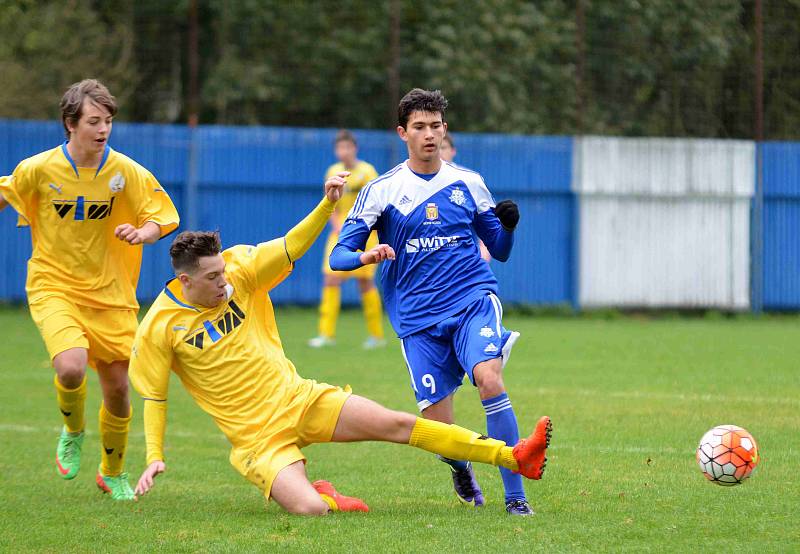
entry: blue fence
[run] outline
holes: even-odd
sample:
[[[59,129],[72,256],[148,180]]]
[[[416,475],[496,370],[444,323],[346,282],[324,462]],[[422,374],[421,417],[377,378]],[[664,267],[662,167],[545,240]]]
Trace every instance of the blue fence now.
[[[769,310],[800,310],[800,143],[769,142],[759,145],[762,158],[763,170],[763,254],[762,258],[763,306]]]
[[[325,129],[201,126],[192,134],[186,126],[117,123],[114,127],[111,145],[148,167],[168,190],[186,222],[184,193],[189,172],[190,144],[194,140],[197,164],[197,220],[199,228],[220,230],[225,244],[254,243],[281,235],[311,209],[321,196],[322,175],[332,160],[331,151],[335,130]],[[502,298],[508,302],[532,304],[574,304],[575,249],[574,245],[575,199],[571,191],[572,143],[571,138],[459,134],[458,139],[458,162],[480,172],[497,198],[511,197],[518,201],[524,217],[517,234],[515,250],[509,263],[492,262],[501,284]],[[63,137],[60,122],[0,121],[0,174],[9,174],[21,159],[59,144]],[[12,229],[16,218],[10,209],[0,212],[0,263],[0,300],[24,300],[25,262],[30,252],[30,232]],[[315,304],[320,294],[323,241],[319,240],[297,266],[293,275],[271,294],[276,303]],[[405,158],[405,145],[391,132],[379,131],[357,131],[361,157],[375,165],[380,173]],[[144,301],[154,298],[170,275],[167,243],[146,247],[137,296]],[[358,297],[353,283],[345,286],[343,301],[354,302]]]

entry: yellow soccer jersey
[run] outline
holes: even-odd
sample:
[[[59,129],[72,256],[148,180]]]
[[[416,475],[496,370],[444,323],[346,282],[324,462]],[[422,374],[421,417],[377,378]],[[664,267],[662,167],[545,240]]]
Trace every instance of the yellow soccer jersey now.
[[[283,238],[253,246],[239,245],[222,252],[226,264],[225,275],[229,284],[227,300],[214,309],[192,306],[182,295],[180,282],[176,279],[170,281],[154,303],[141,323],[135,339],[129,370],[130,379],[137,391],[147,400],[166,402],[171,369],[177,374],[185,387],[202,409],[211,415],[233,446],[231,461],[244,475],[242,450],[260,444],[262,437],[279,425],[288,410],[292,394],[303,381],[283,351],[268,291],[290,274],[292,266]],[[320,231],[328,215],[323,215]]]
[[[114,230],[119,224],[128,223],[138,227],[149,221],[160,224],[163,237],[178,227],[179,217],[170,198],[151,173],[129,158],[107,147],[99,169],[77,168],[64,144],[22,161],[15,170],[10,180],[0,181],[0,192],[19,214],[19,224],[31,226],[33,250],[29,261],[26,288],[30,303],[56,292],[65,294],[78,304],[100,309],[138,309],[135,293],[141,263],[142,245],[133,246],[114,237]]]
[[[326,173],[325,180],[339,172],[350,171],[351,175],[346,180],[345,193],[339,201],[335,211],[336,217],[343,222],[355,203],[357,195],[366,184],[378,177],[376,170],[371,164],[363,161],[358,161],[353,169],[349,170],[345,168],[343,163],[337,163],[330,166]]]

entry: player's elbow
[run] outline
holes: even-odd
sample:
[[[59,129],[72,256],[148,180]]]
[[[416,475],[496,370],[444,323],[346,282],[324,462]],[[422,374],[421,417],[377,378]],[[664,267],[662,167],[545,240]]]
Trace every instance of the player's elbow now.
[[[493,251],[489,250],[493,260],[494,259],[501,262],[506,262],[510,257],[510,251]]]

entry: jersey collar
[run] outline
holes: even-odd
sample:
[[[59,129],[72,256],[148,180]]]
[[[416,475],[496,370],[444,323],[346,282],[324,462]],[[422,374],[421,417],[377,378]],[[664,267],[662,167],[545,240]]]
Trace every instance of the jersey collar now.
[[[81,178],[77,167],[67,148],[68,140],[66,140],[61,146],[62,153],[70,164],[74,171],[76,175],[76,177]],[[98,167],[94,176],[96,178],[99,173],[102,169],[107,161],[110,153],[110,146],[106,143],[100,163]]]
[[[183,295],[180,282],[177,277],[169,280],[165,285],[164,292],[168,298],[169,298],[174,302],[182,307],[193,310],[197,312],[201,312],[201,309],[189,303]]]

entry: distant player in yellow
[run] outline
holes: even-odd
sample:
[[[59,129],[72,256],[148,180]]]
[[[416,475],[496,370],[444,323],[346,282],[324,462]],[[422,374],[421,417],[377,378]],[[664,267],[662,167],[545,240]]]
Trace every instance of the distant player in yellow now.
[[[71,86],[61,100],[62,119],[67,139],[62,145],[22,161],[10,177],[0,178],[0,210],[10,204],[19,214],[18,225],[31,227],[33,251],[28,264],[26,288],[31,315],[42,335],[54,367],[57,403],[65,422],[58,441],[55,463],[63,479],[73,479],[79,471],[85,424],[86,365],[97,369],[103,397],[99,418],[101,461],[96,480],[97,486],[117,500],[135,499],[123,468],[131,412],[128,391],[127,366],[136,329],[138,305],[135,294],[139,274],[143,243],[152,243],[177,228],[179,217],[168,195],[149,171],[107,145],[118,105],[106,87],[96,80],[85,80]]]
[[[331,251],[338,241],[339,232],[361,189],[378,176],[377,172],[372,165],[357,158],[358,149],[356,139],[350,131],[342,130],[335,135],[334,152],[338,162],[327,169],[326,179],[342,172],[349,172],[343,196],[337,205],[330,219],[331,232],[327,239],[322,267],[323,271],[323,284],[318,335],[309,340],[309,346],[319,348],[335,344],[336,327],[341,301],[341,286],[344,280],[356,277],[359,287],[368,336],[362,346],[367,350],[385,345],[381,299],[375,284],[375,265],[368,265],[351,272],[331,271],[328,261]],[[378,244],[377,236],[374,231],[367,242],[367,250]]]
[[[283,351],[268,291],[289,275],[296,260],[304,254],[323,230],[345,183],[346,171],[327,179],[324,200],[302,221],[282,237],[253,246],[240,245],[221,251],[219,235],[212,232],[183,232],[174,241],[169,252],[176,275],[154,302],[137,331],[130,367],[131,382],[144,398],[144,419],[148,466],[137,483],[136,494],[146,494],[153,486],[155,477],[166,470],[163,446],[170,374],[174,372],[200,407],[211,416],[232,445],[230,461],[241,474],[292,514],[322,515],[332,511],[369,511],[364,501],[339,494],[328,481],[308,482],[301,448],[313,443],[376,440],[407,444],[449,457],[501,465],[535,480],[541,477],[549,435],[549,417],[541,418],[532,436],[512,447],[463,428],[392,411],[345,389],[301,378]],[[392,249],[383,244],[360,254],[364,264],[374,264],[394,256]]]

